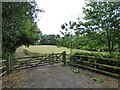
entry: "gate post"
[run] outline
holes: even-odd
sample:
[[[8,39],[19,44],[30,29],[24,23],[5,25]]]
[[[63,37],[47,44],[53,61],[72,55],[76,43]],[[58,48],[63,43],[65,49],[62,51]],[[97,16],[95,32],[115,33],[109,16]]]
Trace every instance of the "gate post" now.
[[[54,53],[52,53],[51,63],[54,64]]]
[[[9,74],[11,70],[11,58],[9,56],[6,60],[6,72]]]
[[[65,50],[62,54],[62,60],[65,66],[66,66],[66,52]]]

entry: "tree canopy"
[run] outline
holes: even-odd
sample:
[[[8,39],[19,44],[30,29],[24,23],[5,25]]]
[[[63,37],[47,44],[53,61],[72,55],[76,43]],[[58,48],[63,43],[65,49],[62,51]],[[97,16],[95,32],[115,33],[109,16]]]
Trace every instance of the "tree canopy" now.
[[[57,43],[57,38],[60,38],[60,35],[49,34],[49,35],[44,34],[43,36],[42,34],[42,38],[41,36],[39,44],[42,45],[56,45]]]
[[[3,58],[7,58],[8,56],[13,55],[15,51],[19,46],[23,45],[27,46],[35,44],[36,41],[39,40],[41,33],[41,31],[39,30],[35,21],[36,18],[37,20],[37,13],[44,12],[42,9],[40,11],[37,7],[37,4],[34,2],[3,2],[2,5],[2,20],[3,18],[2,23],[2,44]]]
[[[100,47],[98,46],[107,46],[107,50],[108,48],[110,52],[111,54],[111,52],[114,48],[118,48],[119,46],[120,38],[120,34],[119,30],[120,26],[119,23],[120,25],[120,19],[119,21],[120,14],[119,9],[120,3],[118,2],[89,2],[91,3],[86,3],[86,8],[82,8],[84,9],[83,12],[85,15],[84,19],[86,20],[86,21],[83,26],[84,26],[86,31],[87,31],[89,35],[90,34],[92,33],[92,37],[91,34],[89,38],[92,39],[93,42],[90,43],[97,43],[93,46],[95,47],[96,46]]]
[[[85,15],[84,20],[86,21],[82,23],[78,17],[78,22],[69,22],[70,26],[67,24],[66,23],[61,26],[61,27],[64,31],[65,32],[61,32],[64,36],[64,40],[68,38],[69,37],[66,37],[67,34],[65,33],[72,29],[75,33],[75,35],[73,35],[74,39],[72,42],[72,43],[76,42],[78,44],[72,46],[76,48],[87,49],[105,49],[109,50],[110,54],[114,49],[119,49],[120,47],[120,30],[119,32],[120,24],[120,2],[87,2],[85,8],[83,8],[83,12]],[[65,40],[64,44],[66,43],[70,40],[67,40],[67,42]],[[66,46],[67,47],[71,44],[66,44]],[[65,28],[68,27],[69,27],[69,29]],[[61,45],[64,46],[65,46],[65,45]]]

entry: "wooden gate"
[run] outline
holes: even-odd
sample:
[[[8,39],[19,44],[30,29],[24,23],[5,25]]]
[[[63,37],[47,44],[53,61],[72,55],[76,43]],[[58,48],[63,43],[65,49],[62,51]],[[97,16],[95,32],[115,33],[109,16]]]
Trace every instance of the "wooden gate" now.
[[[14,64],[10,66],[12,66],[11,70],[14,70],[20,68],[18,69],[30,67],[35,67],[43,65],[47,65],[63,62],[66,66],[66,52],[65,51],[61,53],[44,54],[43,56],[43,54],[39,56],[28,57],[16,58],[12,59],[12,64]]]

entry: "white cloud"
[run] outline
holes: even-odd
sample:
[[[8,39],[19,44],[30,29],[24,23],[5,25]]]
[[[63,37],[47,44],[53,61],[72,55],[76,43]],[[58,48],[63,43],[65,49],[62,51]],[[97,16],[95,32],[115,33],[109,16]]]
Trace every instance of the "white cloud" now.
[[[72,21],[79,17],[82,18],[84,14],[82,12],[82,7],[85,6],[85,0],[36,0],[36,1],[38,4],[39,8],[41,8],[45,10],[45,12],[41,14],[40,12],[40,14],[42,17],[38,23],[38,26],[41,30],[43,34],[60,34],[59,30],[62,28],[60,26],[66,22],[70,21],[68,20],[72,20]]]

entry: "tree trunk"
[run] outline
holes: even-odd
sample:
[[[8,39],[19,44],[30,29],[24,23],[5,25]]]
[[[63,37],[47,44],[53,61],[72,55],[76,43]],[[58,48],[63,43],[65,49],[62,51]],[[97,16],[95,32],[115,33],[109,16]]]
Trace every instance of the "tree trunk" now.
[[[111,55],[111,42],[110,37],[108,32],[107,30],[107,34],[108,46],[109,52]]]

